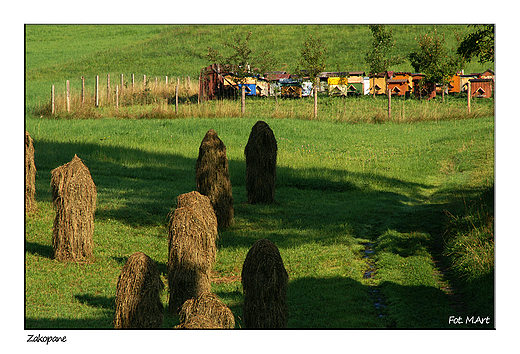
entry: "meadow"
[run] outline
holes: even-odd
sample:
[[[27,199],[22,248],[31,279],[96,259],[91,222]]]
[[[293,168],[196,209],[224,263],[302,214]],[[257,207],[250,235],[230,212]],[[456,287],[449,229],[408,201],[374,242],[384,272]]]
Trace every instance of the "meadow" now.
[[[279,247],[288,275],[289,328],[451,328],[449,316],[490,316],[491,324],[468,324],[457,328],[494,327],[494,239],[493,216],[494,164],[494,127],[493,102],[479,102],[484,112],[467,117],[462,112],[452,115],[437,102],[398,102],[423,110],[445,109],[434,118],[411,119],[406,114],[395,120],[374,119],[374,113],[361,113],[362,100],[324,100],[321,118],[316,121],[301,113],[279,117],[273,113],[272,100],[251,100],[246,117],[226,113],[208,117],[162,117],[152,113],[145,117],[121,117],[106,113],[94,119],[46,118],[36,113],[47,101],[49,85],[78,75],[138,72],[148,75],[196,75],[205,64],[200,52],[204,36],[216,36],[211,26],[114,26],[102,36],[99,26],[27,26],[26,31],[26,106],[25,129],[33,136],[35,146],[37,211],[25,219],[25,328],[112,328],[116,282],[127,257],[140,250],[156,261],[166,285],[167,217],[178,195],[195,190],[195,166],[199,145],[207,130],[215,129],[227,147],[235,210],[235,226],[219,231],[217,261],[212,276],[212,290],[232,309],[240,329],[243,294],[239,277],[246,253],[258,238],[268,238]],[[76,153],[89,168],[98,191],[94,239],[95,261],[88,264],[60,263],[52,258],[52,227],[54,216],[50,193],[50,170],[70,161]],[[259,119],[266,121],[274,131],[278,144],[276,205],[247,205],[246,201],[244,148],[252,126]],[[305,110],[306,101],[279,101],[279,105],[295,112]],[[171,48],[185,38],[197,38],[184,47],[190,61]],[[297,33],[293,27],[257,26],[258,31]],[[305,28],[300,30],[337,34],[337,27]],[[173,328],[179,320],[165,313],[164,328]],[[341,30],[365,34],[363,26],[344,26]],[[340,118],[341,107],[359,118]],[[223,27],[224,34],[245,30],[241,27]],[[330,34],[330,40],[340,41],[355,38]],[[151,56],[151,43],[156,52],[172,54]],[[343,55],[329,60],[342,60],[341,65],[348,63]],[[167,307],[167,289],[161,297]],[[457,105],[457,99],[445,103]]]

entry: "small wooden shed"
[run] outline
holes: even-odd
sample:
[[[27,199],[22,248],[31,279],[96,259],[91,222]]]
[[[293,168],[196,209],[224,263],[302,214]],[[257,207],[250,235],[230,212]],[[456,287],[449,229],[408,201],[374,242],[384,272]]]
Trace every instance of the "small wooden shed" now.
[[[495,74],[493,70],[489,69],[488,68],[485,72],[481,73],[480,78],[485,79],[492,79],[494,82],[495,76]]]
[[[215,63],[202,69],[201,70],[199,81],[199,97],[204,100],[209,100],[230,97],[234,97],[237,87],[228,83],[225,77],[227,75],[231,72],[230,68],[217,63]]]
[[[332,77],[347,77],[347,72],[322,72],[318,77],[320,81],[319,92],[328,92],[329,88],[328,83],[328,79]]]
[[[426,100],[432,99],[436,97],[436,87],[435,83],[428,83],[423,80],[427,75],[420,73],[412,73],[413,91],[415,97],[421,99],[428,99]]]
[[[396,79],[395,78],[387,80],[388,86],[388,90],[390,90],[391,94],[397,96],[404,96],[408,93],[409,95],[409,89],[408,80],[406,79]]]
[[[480,74],[476,73],[471,73],[473,74],[461,74],[460,77],[460,92],[462,92],[466,93],[467,91],[468,84],[469,80],[474,79],[476,79],[480,77]]]
[[[479,78],[475,79],[470,79],[469,81],[471,84],[471,97],[482,98],[489,98],[492,96],[493,90],[493,80],[491,79],[484,79]]]
[[[364,78],[365,72],[361,71],[351,71],[350,73],[349,71],[348,82],[348,94],[355,95],[363,95],[364,93]]]
[[[393,75],[394,71],[388,71],[376,74],[371,74],[369,79],[370,85],[370,94],[374,94],[374,90],[375,90],[375,94],[384,94],[386,95],[387,78],[391,79]]]
[[[346,96],[348,93],[348,78],[346,77],[329,77],[327,81],[328,85],[328,92],[329,96]]]
[[[463,71],[460,71],[453,75],[448,85],[448,93],[451,94],[460,93],[461,91],[461,76],[463,73]]]
[[[281,97],[286,98],[301,98],[302,96],[302,88],[299,82],[295,80],[291,79],[283,79],[285,80],[280,80],[279,82],[281,89]]]
[[[275,96],[281,89],[280,80],[290,79],[290,74],[288,74],[284,71],[272,71],[274,72],[269,72],[264,75],[265,79],[268,81],[269,85],[269,95]]]

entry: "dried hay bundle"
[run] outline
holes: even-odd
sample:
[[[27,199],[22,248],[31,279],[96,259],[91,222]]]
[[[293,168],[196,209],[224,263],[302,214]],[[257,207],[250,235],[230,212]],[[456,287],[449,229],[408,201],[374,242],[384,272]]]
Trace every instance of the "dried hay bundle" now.
[[[220,328],[209,318],[207,318],[203,316],[193,316],[186,322],[182,322],[178,325],[173,328],[177,329],[211,329]]]
[[[170,215],[168,234],[169,253],[168,262],[168,281],[170,292],[169,309],[171,313],[176,313],[181,305],[188,299],[210,291],[211,286],[209,273],[216,260],[216,241],[217,237],[216,218],[208,198],[198,194],[181,195],[178,199],[178,206],[193,201],[187,206],[177,207],[174,213]],[[206,202],[209,207],[201,208]]]
[[[199,148],[199,153],[196,165],[196,183],[198,191],[209,198],[215,212],[218,222],[218,227],[228,227],[233,223],[234,213],[233,205],[232,188],[229,176],[229,166],[226,154],[226,148],[224,144],[217,134],[215,130],[210,129],[204,137]]]
[[[206,292],[195,298],[189,299],[183,304],[179,312],[181,324],[184,323],[197,322],[203,318],[205,324],[210,323],[213,325],[209,328],[232,329],[235,325],[235,320],[232,312],[219,298],[215,293]]]
[[[243,316],[245,328],[285,328],[287,325],[287,309],[286,292],[288,280],[288,276],[278,249],[272,242],[266,239],[260,239],[254,243],[252,247],[249,251],[244,262],[242,272],[242,282],[244,294]]]
[[[118,280],[115,303],[116,309],[114,321],[114,326],[116,329],[127,328],[157,328],[162,326],[163,320],[163,306],[159,295],[164,288],[157,265],[150,257],[141,252],[136,252],[129,257],[123,268]]]
[[[208,226],[213,233],[217,234],[217,228],[218,224],[216,216],[212,205],[208,197],[196,191],[193,191],[188,193],[182,194],[177,197],[177,201],[176,208],[186,207],[190,207],[203,215],[205,220],[208,224]]]
[[[276,158],[277,160],[277,143],[273,132],[267,123],[263,121],[258,121],[252,128],[245,150],[246,166],[246,187],[248,202],[252,204],[259,203],[270,204],[275,202]]]
[[[72,161],[57,168],[52,171],[51,185],[53,202],[56,212],[53,229],[53,243],[54,257],[59,260],[85,261],[92,257],[94,222],[94,216],[96,205],[97,191],[89,170],[76,154]]]
[[[26,130],[25,132],[25,212],[30,213],[36,210],[35,189],[35,181],[36,169],[34,159],[34,151],[33,140],[30,135]]]
[[[169,312],[172,314],[178,314],[183,303],[190,298],[194,298],[206,292],[211,292],[211,284],[208,272],[199,268],[193,269],[187,269],[181,266],[171,266],[168,263],[168,275],[169,297]]]

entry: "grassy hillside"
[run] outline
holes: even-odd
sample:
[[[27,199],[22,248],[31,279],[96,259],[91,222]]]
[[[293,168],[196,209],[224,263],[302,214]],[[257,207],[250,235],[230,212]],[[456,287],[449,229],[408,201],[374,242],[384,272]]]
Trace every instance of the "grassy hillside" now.
[[[297,64],[300,49],[304,40],[311,34],[322,39],[328,50],[326,62],[327,70],[369,71],[363,58],[373,37],[367,25],[26,25],[26,89],[28,104],[31,105],[48,97],[50,85],[67,80],[78,80],[82,76],[132,74],[154,76],[185,76],[198,77],[201,68],[210,64],[206,58],[208,46],[223,51],[222,42],[252,30],[251,46],[254,51],[267,50],[271,52],[280,70],[293,71]],[[457,35],[463,36],[472,30],[464,25],[392,25],[397,54],[407,54],[415,50],[416,44],[415,38],[422,34],[437,32],[445,36],[447,48],[455,47]],[[488,66],[472,62],[465,70],[469,72],[484,71]],[[390,69],[413,71],[409,62],[405,62]]]
[[[366,25],[325,26],[253,25],[224,26],[188,25],[38,26],[26,25],[26,107],[25,128],[34,138],[37,211],[25,218],[25,327],[30,328],[112,328],[116,281],[128,256],[142,250],[158,263],[162,279],[166,282],[168,216],[178,195],[195,189],[195,165],[201,140],[209,128],[215,129],[226,146],[235,207],[235,225],[219,232],[217,261],[212,273],[212,290],[233,310],[239,329],[242,325],[243,292],[240,281],[241,266],[251,245],[259,238],[268,238],[278,246],[290,278],[288,288],[289,328],[458,328],[449,322],[450,316],[491,316],[491,324],[466,324],[460,328],[494,327],[494,218],[493,201],[494,175],[494,100],[474,100],[473,115],[466,115],[465,100],[454,96],[442,101],[395,100],[392,107],[393,120],[384,121],[386,99],[320,97],[320,120],[309,120],[310,100],[249,99],[247,114],[202,115],[199,119],[188,110],[221,109],[221,101],[199,104],[183,100],[184,116],[160,116],[161,108],[151,107],[149,115],[85,115],[85,119],[41,118],[35,108],[48,100],[52,83],[63,87],[66,79],[77,85],[82,75],[92,82],[93,75],[134,75],[197,77],[201,68],[209,64],[205,57],[208,45],[220,49],[222,41],[251,30],[253,49],[271,50],[281,69],[291,71],[296,65],[299,49],[308,34],[318,35],[328,45],[327,70],[367,70],[363,57],[372,36]],[[54,211],[49,187],[52,170],[70,160],[76,153],[89,168],[98,191],[94,238],[94,262],[87,264],[62,263],[53,259],[52,238]],[[252,126],[261,118],[273,128],[278,145],[276,201],[274,205],[247,205],[244,148]],[[405,54],[415,49],[414,36],[435,31],[445,35],[449,47],[455,45],[455,33],[465,34],[470,30],[465,26],[393,26],[397,50]],[[165,313],[165,328],[173,328],[180,319]],[[481,71],[488,68],[471,62],[466,71]],[[412,70],[405,62],[392,70]],[[160,298],[167,307],[167,289]],[[412,110],[420,119],[410,119]],[[293,119],[284,119],[286,110]],[[102,105],[97,111],[112,109]]]

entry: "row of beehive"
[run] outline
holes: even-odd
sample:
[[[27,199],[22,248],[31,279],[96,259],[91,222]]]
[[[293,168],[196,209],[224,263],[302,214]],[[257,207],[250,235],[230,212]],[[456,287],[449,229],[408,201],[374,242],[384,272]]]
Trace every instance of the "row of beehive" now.
[[[418,73],[386,71],[375,75],[365,76],[365,72],[359,71],[349,72],[324,72],[320,74],[318,92],[327,92],[332,96],[363,95],[387,95],[387,88],[394,96],[411,96],[433,98],[438,93],[442,92],[442,86],[433,84],[425,84],[421,81],[426,75]],[[271,96],[279,92],[282,97],[299,97],[312,96],[313,83],[308,79],[300,80],[296,77],[283,71],[279,71],[268,73],[263,77],[249,77],[239,80],[235,79],[231,73],[214,70],[222,68],[216,64],[204,69],[206,73],[219,77],[223,92],[230,92],[245,85],[246,96]],[[467,92],[468,82],[471,82],[471,97],[491,97],[494,87],[494,73],[491,69],[483,73],[464,75],[462,71],[454,75],[448,84],[447,92],[451,94]],[[207,98],[217,98],[218,94]],[[205,77],[201,82],[201,88],[204,83]]]

